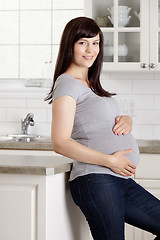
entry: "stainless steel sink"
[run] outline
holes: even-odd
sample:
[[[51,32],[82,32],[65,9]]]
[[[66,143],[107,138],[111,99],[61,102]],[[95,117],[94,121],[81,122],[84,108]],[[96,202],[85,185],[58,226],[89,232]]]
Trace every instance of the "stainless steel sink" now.
[[[42,142],[47,143],[47,142],[50,143],[51,141],[52,140],[48,137],[46,137],[34,135],[13,134],[14,135],[0,136],[0,142],[39,142],[44,143]]]
[[[34,138],[29,138],[30,140],[30,142],[34,142],[45,143],[51,143],[51,138],[47,137],[32,137]]]

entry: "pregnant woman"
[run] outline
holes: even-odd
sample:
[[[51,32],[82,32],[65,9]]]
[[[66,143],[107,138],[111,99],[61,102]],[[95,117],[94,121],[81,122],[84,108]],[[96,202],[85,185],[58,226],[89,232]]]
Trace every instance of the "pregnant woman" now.
[[[56,65],[53,85],[46,99],[52,104],[52,142],[54,151],[75,160],[71,171],[70,180],[70,189],[74,201],[79,207],[85,216],[90,228],[94,240],[124,240],[124,223],[126,222],[154,234],[153,239],[160,239],[160,201],[135,182],[130,176],[134,173],[139,160],[139,151],[136,142],[131,134],[132,119],[128,116],[119,116],[118,104],[114,98],[114,94],[104,90],[100,83],[100,74],[103,57],[103,36],[100,29],[93,19],[84,17],[80,17],[70,21],[66,26],[63,33]]]

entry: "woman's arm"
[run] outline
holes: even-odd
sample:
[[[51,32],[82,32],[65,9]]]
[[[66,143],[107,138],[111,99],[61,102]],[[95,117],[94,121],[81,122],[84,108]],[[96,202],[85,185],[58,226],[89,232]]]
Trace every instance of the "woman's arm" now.
[[[118,152],[114,154],[110,155],[105,154],[87,147],[71,139],[71,135],[74,122],[74,118],[76,109],[76,101],[72,97],[67,95],[68,96],[63,96],[58,98],[53,102],[52,107],[52,143],[54,151],[65,156],[78,161],[86,163],[99,165],[110,168],[113,171],[124,176],[129,175],[135,171],[135,165],[126,158],[125,155],[130,153],[131,150],[127,150]]]
[[[115,125],[113,129],[114,133],[118,135],[122,135],[121,134],[125,135],[131,132],[132,130],[132,118],[130,116],[124,115],[122,116],[120,116],[116,117],[115,121]]]

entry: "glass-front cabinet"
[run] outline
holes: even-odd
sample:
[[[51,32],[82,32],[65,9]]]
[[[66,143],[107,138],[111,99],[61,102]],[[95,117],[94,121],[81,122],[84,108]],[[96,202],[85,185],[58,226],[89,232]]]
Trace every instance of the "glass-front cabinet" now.
[[[135,70],[146,71],[153,70],[151,71],[160,70],[160,0],[100,0],[85,0],[85,15],[90,17],[94,19],[98,24],[100,26],[104,36],[104,61],[103,66],[104,70],[112,71],[117,70]]]

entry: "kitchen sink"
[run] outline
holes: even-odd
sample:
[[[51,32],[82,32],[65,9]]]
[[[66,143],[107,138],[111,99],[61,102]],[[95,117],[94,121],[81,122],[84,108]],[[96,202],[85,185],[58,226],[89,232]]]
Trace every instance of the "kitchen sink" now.
[[[46,143],[51,143],[51,139],[48,137],[42,137],[38,136],[38,137],[29,138],[30,140],[28,141],[33,142],[38,142],[41,143],[39,142]]]
[[[14,135],[0,136],[0,142],[43,142],[41,143],[45,142],[46,144],[46,142],[50,143],[51,141],[52,140],[48,137],[45,137],[41,136],[33,135],[17,134],[12,134]]]

